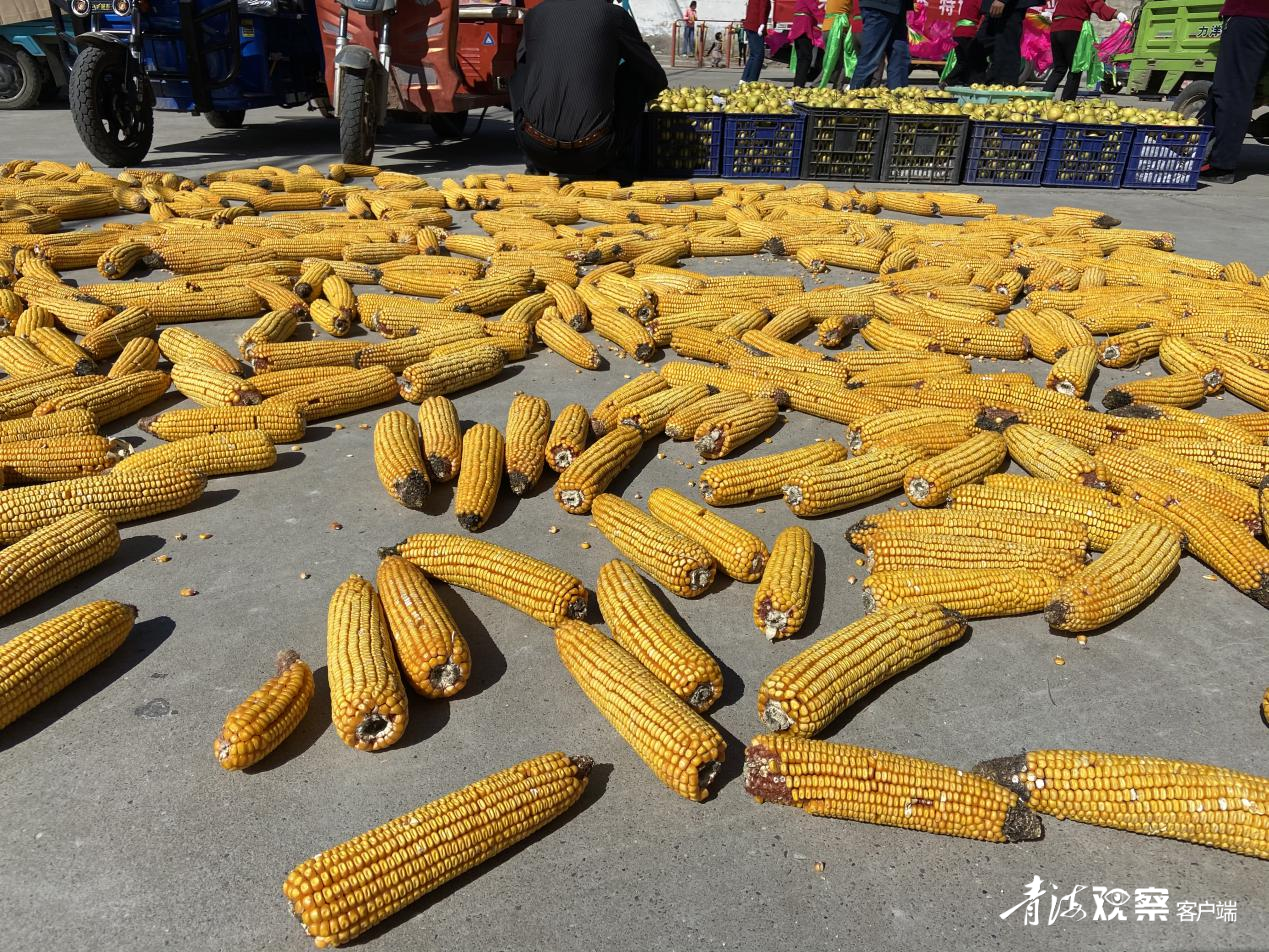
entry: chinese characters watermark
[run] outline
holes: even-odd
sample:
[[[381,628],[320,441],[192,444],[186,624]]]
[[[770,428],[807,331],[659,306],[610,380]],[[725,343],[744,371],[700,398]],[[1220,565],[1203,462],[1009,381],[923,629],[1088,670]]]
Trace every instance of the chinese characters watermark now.
[[[1076,885],[1063,894],[1061,887],[1051,881],[1045,886],[1043,878],[1037,875],[1024,888],[1023,900],[998,915],[1003,921],[1017,915],[1024,925],[1054,925],[1063,920],[1102,922],[1129,921],[1155,923],[1174,921],[1182,923],[1198,922],[1206,916],[1217,921],[1232,923],[1237,921],[1237,902],[1203,902],[1176,900],[1174,909],[1170,907],[1170,894],[1167,888],[1143,887],[1130,891],[1117,887]]]

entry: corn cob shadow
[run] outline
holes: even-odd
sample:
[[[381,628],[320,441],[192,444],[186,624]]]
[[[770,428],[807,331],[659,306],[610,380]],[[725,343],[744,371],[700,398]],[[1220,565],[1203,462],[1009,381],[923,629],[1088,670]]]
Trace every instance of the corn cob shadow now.
[[[490,634],[487,628],[453,588],[442,583],[435,583],[434,588],[438,596],[453,617],[456,627],[467,641],[472,660],[471,673],[466,685],[453,698],[458,701],[475,696],[496,685],[507,671],[506,658]],[[428,700],[412,704],[412,717],[419,715],[422,705],[430,705],[439,702]]]
[[[636,478],[645,471],[645,467],[656,460],[656,456],[663,441],[663,436],[657,435],[647,440],[632,461],[617,474],[605,491],[612,494],[625,498],[625,492]],[[657,485],[666,484],[660,481]]]
[[[199,499],[192,504],[162,515],[169,518],[176,514],[185,515],[191,515],[214,507],[235,498],[239,494],[240,490],[232,488],[205,491]]]
[[[258,762],[241,770],[245,774],[265,773],[282,766],[309,750],[331,726],[330,696],[327,665],[313,669],[314,693],[307,711],[295,729],[281,744]]]
[[[169,391],[145,407],[143,415],[157,415],[187,401],[184,395],[175,391]],[[135,426],[135,421],[136,414],[128,414],[127,416],[99,425],[99,431],[103,436],[116,437],[122,432]],[[193,403],[186,404],[192,407]]]
[[[80,705],[108,687],[144,661],[171,636],[175,628],[174,620],[166,616],[157,616],[136,624],[119,649],[101,664],[89,671],[56,694],[10,724],[0,735],[0,752],[5,751],[42,732]]]
[[[428,516],[440,516],[450,511],[453,505],[457,484],[456,479],[441,483],[433,481],[430,491],[423,501],[421,508],[417,511]]]
[[[803,638],[818,631],[823,615],[824,599],[823,595],[827,590],[827,558],[821,546],[813,541],[813,550],[814,558],[810,597],[801,627],[788,640]]]
[[[302,441],[303,444],[307,444],[321,441],[331,437],[336,432],[333,425],[318,425],[307,425],[304,430]]]
[[[289,451],[277,453],[276,462],[267,469],[270,472],[290,469],[300,465],[305,460],[305,456],[302,452]]]
[[[106,561],[83,573],[72,578],[0,617],[6,625],[18,624],[39,615],[56,609],[67,610],[67,604],[77,603],[84,592],[123,569],[156,553],[165,546],[166,540],[160,535],[138,535],[123,538],[116,552]]]
[[[615,768],[611,764],[595,762],[591,766],[586,787],[577,802],[560,816],[511,846],[452,880],[430,891],[422,898],[384,920],[340,947],[352,949],[372,946],[377,939],[412,920],[430,915],[433,906],[442,903],[477,879],[498,868],[505,863],[515,861],[524,850],[531,850],[539,840],[548,838],[562,826],[577,822],[579,817],[593,806],[606,789]]]

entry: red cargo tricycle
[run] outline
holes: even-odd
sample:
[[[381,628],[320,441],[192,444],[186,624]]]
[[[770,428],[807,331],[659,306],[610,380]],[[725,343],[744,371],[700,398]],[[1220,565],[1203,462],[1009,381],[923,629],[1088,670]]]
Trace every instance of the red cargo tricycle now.
[[[377,131],[390,115],[426,119],[438,139],[462,139],[470,110],[506,105],[526,6],[533,6],[537,0],[519,0],[515,3],[464,3],[459,0],[317,0],[317,9],[325,48],[330,98],[339,121],[340,152],[346,162],[363,164],[372,161]]]

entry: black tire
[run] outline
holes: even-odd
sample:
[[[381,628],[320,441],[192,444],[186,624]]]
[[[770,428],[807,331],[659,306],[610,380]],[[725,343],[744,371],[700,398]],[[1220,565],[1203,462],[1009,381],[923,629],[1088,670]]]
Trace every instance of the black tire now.
[[[82,49],[74,64],[69,83],[70,107],[75,126],[83,143],[94,156],[108,166],[118,167],[138,164],[148,152],[153,138],[153,111],[142,84],[147,81],[133,69],[129,69],[126,55],[91,46]]]
[[[208,111],[204,115],[209,124],[215,129],[237,129],[243,127],[245,116],[245,110],[216,110]]]
[[[1197,80],[1188,84],[1173,100],[1172,110],[1180,113],[1187,118],[1198,118],[1205,106],[1210,95],[1212,82],[1204,80]]]
[[[30,108],[38,103],[45,81],[44,71],[38,60],[25,50],[6,42],[0,42],[0,110],[13,110]]]
[[[377,99],[373,75],[347,72],[341,78],[339,101],[339,134],[341,155],[344,162],[351,164],[370,164],[373,158],[377,128]]]
[[[459,140],[465,138],[465,129],[469,116],[469,110],[447,113],[431,113],[428,118],[433,132],[438,141]]]

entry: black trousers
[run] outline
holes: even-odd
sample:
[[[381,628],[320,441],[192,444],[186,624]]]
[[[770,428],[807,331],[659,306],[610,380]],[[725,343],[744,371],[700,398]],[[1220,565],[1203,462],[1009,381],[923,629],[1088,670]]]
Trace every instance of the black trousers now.
[[[804,35],[796,39],[793,43],[797,58],[797,62],[793,87],[804,87],[812,74],[813,60],[813,45],[809,36]]]
[[[987,50],[977,34],[971,37],[960,37],[955,40],[956,64],[946,79],[947,86],[964,86],[983,81],[986,75],[988,65]]]
[[[997,17],[986,17],[980,36],[986,47],[990,50],[991,64],[986,77],[989,84],[1014,85],[1020,81],[1022,61],[1020,48],[1024,21],[1028,8],[1020,6]]]
[[[1202,119],[1214,126],[1213,145],[1209,155],[1209,163],[1214,168],[1227,171],[1236,168],[1242,146],[1250,121],[1257,86],[1269,60],[1269,18],[1234,16],[1224,21],[1211,92]]]
[[[1054,92],[1072,65],[1080,34],[1078,30],[1050,31],[1050,43],[1053,59],[1052,69],[1044,87],[1046,92]],[[1079,86],[1082,78],[1082,72],[1070,72],[1060,98],[1062,100],[1073,100],[1077,98]]]

